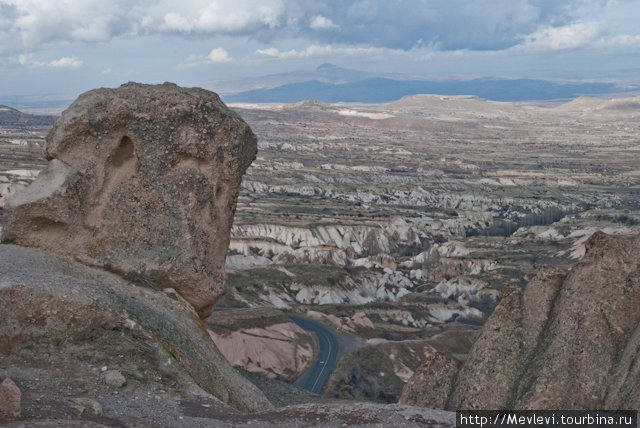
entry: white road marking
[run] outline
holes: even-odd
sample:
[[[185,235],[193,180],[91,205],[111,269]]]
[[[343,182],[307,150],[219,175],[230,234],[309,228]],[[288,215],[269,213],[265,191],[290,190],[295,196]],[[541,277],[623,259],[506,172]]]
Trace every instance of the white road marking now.
[[[316,386],[316,385],[320,379],[324,370],[326,367],[326,361],[328,361],[331,354],[332,347],[331,346],[331,341],[327,339],[328,344],[329,346],[329,350],[326,358],[322,368],[313,385],[311,390],[314,391]]]

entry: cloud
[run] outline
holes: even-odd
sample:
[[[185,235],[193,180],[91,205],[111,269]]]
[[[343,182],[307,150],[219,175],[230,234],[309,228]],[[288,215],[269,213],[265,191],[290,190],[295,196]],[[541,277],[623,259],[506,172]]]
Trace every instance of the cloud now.
[[[233,58],[230,57],[227,51],[224,48],[218,47],[211,50],[208,55],[193,55],[189,56],[186,63],[180,65],[180,68],[190,68],[196,66],[205,64],[220,63],[225,63],[233,61]]]
[[[316,15],[310,22],[310,29],[320,30],[339,29],[339,26],[333,23],[333,21],[321,15]]]
[[[264,0],[260,1],[250,0],[220,1],[186,0],[180,5],[170,1],[164,1],[158,6],[150,9],[147,18],[147,26],[155,25],[157,30],[190,33],[241,33],[266,28],[272,29],[280,25],[280,19],[284,13],[284,4],[282,0]]]
[[[273,47],[265,49],[260,49],[256,51],[259,55],[281,59],[294,58],[300,58],[315,57],[334,53],[334,49],[329,45],[322,46],[316,45],[312,45],[303,50],[297,50],[293,49],[286,51],[281,51],[278,49]]]
[[[213,48],[207,56],[207,58],[210,62],[217,63],[223,63],[231,61],[231,59],[228,54],[228,53],[225,49],[221,48]]]
[[[322,0],[183,0],[34,0],[0,0],[0,51],[17,38],[22,41],[24,51],[34,51],[44,46],[107,42],[118,37],[144,37],[156,34],[166,34],[175,37],[191,37],[225,35],[245,37],[269,44],[277,40],[301,40],[316,45],[376,46],[381,48],[409,50],[426,47],[445,51],[466,50],[489,51],[506,49],[528,43],[539,48],[557,49],[571,44],[561,32],[575,31],[578,37],[582,20],[580,14],[588,13],[596,17],[599,10],[624,7],[631,0],[488,0],[484,1],[454,0],[354,0],[350,1]]]
[[[84,62],[75,56],[64,57],[46,62],[36,60],[32,55],[23,54],[18,57],[18,61],[21,65],[32,68],[58,68],[75,69],[79,68],[83,66]]]
[[[595,43],[596,47],[606,48],[617,47],[640,47],[640,34],[633,35],[625,34],[621,34],[613,37],[601,40]]]
[[[79,1],[69,0],[54,1],[50,0],[0,0],[6,10],[11,10],[12,20],[9,31],[19,34],[25,46],[31,47],[58,42],[102,42],[107,41],[115,34],[121,32],[122,10],[117,3],[123,0],[112,1],[90,0]]]
[[[55,68],[78,68],[83,65],[83,61],[74,56],[69,57],[63,57],[59,59],[55,60],[49,62],[48,65]]]
[[[599,39],[603,32],[601,24],[594,22],[582,22],[559,27],[547,27],[537,31],[528,36],[523,44],[523,47],[538,50],[562,50],[579,48],[590,44]]]
[[[170,0],[15,0],[0,0],[0,41],[12,34],[18,35],[27,49],[36,49],[41,46],[59,43],[86,43],[105,42],[119,36],[143,36],[155,33],[249,34],[264,29],[274,29],[280,25],[285,12],[285,0],[236,0],[232,2],[225,0],[182,0],[178,2]]]
[[[286,51],[281,51],[274,47],[263,49],[259,49],[255,52],[261,56],[283,59],[312,58],[315,57],[331,56],[354,57],[361,56],[370,58],[375,56],[382,57],[387,57],[391,55],[395,55],[404,54],[404,51],[375,47],[336,47],[329,45],[312,45],[302,50],[293,49]]]
[[[515,48],[516,50],[551,51],[557,51],[586,48],[605,49],[613,49],[636,48],[640,47],[640,34],[613,34],[610,27],[598,22],[579,22],[573,24],[557,27],[547,27],[539,30],[527,36],[524,42]]]

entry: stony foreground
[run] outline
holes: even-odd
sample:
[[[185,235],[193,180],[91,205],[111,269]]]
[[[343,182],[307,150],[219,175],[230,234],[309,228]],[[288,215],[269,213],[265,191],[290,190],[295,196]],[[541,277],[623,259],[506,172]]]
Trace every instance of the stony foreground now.
[[[215,347],[197,316],[175,291],[161,292],[135,285],[107,272],[13,245],[0,245],[0,306],[6,316],[0,326],[0,378],[11,378],[21,390],[21,417],[10,417],[0,411],[0,422],[10,427],[41,427],[166,426],[170,427],[251,426],[336,426],[450,427],[455,425],[454,414],[404,406],[385,406],[361,403],[339,404],[307,404],[271,410],[272,406],[262,392],[233,370]],[[258,413],[240,414],[237,409]]]
[[[2,377],[9,376],[23,388],[23,416],[72,415],[79,412],[70,407],[69,400],[88,396],[102,403],[106,411],[120,401],[125,405],[124,414],[144,416],[145,412],[134,405],[143,401],[165,402],[164,394],[185,399],[203,395],[225,407],[248,411],[257,411],[273,408],[269,402],[259,390],[235,371],[217,349],[193,309],[173,290],[157,291],[130,283],[113,274],[31,250],[11,245],[0,245],[0,304],[4,319],[0,326],[0,352],[2,356]],[[101,378],[106,370],[117,370],[124,375],[128,386],[121,394]]]
[[[383,428],[391,427],[404,428],[448,428],[456,426],[454,413],[399,405],[383,405],[367,403],[356,403],[358,404],[324,405],[312,404],[293,406],[268,412],[251,415],[222,415],[208,408],[193,406],[185,413],[189,416],[171,417],[164,418],[154,426],[173,427],[263,427],[281,427],[285,428],[304,427],[360,427]],[[50,420],[14,422],[5,426],[12,428],[43,427],[51,428],[56,427],[101,428],[114,426],[122,420],[92,418],[95,420],[72,421],[64,421]],[[150,425],[145,421],[137,420],[127,420],[128,426],[137,427],[145,427]]]

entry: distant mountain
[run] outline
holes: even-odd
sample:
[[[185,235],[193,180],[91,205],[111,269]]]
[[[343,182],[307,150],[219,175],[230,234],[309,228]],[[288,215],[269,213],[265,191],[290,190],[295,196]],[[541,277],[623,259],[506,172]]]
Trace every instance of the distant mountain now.
[[[19,126],[23,125],[38,126],[52,126],[57,118],[54,116],[46,116],[26,114],[10,107],[0,105],[0,126]]]
[[[408,74],[388,73],[376,73],[344,68],[328,63],[324,63],[313,70],[300,70],[243,79],[227,81],[211,81],[202,83],[204,87],[214,91],[224,97],[228,95],[233,95],[242,92],[259,89],[270,89],[284,85],[314,81],[337,84],[350,83],[370,78],[386,78],[394,80],[424,80],[420,76]]]
[[[610,99],[603,99],[586,96],[582,96],[557,108],[559,111],[569,111],[586,112],[590,111],[611,112],[625,111],[634,112],[640,111],[640,97],[634,97]]]
[[[337,102],[357,102],[374,103],[395,101],[407,95],[426,94],[453,95],[473,95],[493,101],[525,101],[558,99],[617,92],[621,90],[611,83],[557,83],[543,80],[525,79],[489,79],[427,81],[429,80],[404,80],[382,77],[370,77],[341,83],[313,80],[286,84],[268,89],[256,89],[223,96],[224,102],[276,102],[291,103],[309,99],[330,103]],[[329,65],[322,65],[319,69],[331,72],[342,72],[340,68]]]

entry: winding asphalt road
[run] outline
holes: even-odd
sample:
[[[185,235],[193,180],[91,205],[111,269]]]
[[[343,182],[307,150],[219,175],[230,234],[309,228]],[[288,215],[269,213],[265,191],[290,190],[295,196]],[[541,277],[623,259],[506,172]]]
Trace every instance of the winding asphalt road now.
[[[312,332],[317,336],[319,345],[319,352],[313,364],[294,384],[315,393],[322,394],[330,375],[336,366],[338,353],[338,343],[336,334],[329,328],[315,321],[306,318],[295,316],[289,316],[290,319],[302,328]]]

